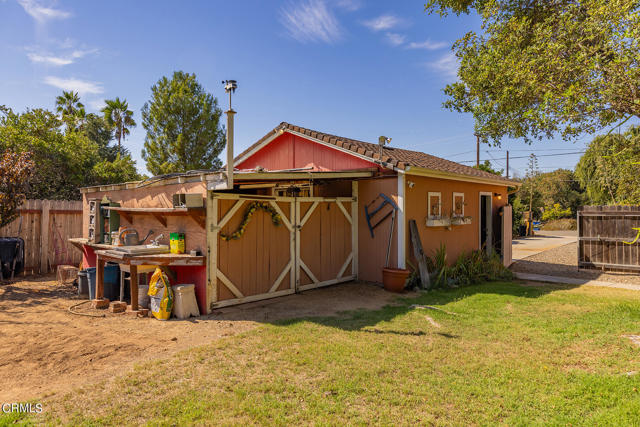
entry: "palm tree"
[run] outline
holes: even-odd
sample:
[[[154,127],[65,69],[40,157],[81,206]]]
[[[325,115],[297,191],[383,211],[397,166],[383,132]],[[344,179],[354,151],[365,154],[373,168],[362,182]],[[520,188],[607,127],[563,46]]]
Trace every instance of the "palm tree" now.
[[[63,91],[63,94],[56,98],[57,112],[60,113],[63,118],[66,116],[74,116],[79,109],[84,109],[84,105],[78,101],[80,101],[79,93],[71,91]]]
[[[63,91],[63,94],[57,97],[56,100],[57,112],[61,114],[61,118],[67,125],[68,129],[72,130],[76,130],[78,122],[82,123],[86,114],[85,112],[84,105],[80,102],[80,98],[78,92],[68,91]]]
[[[118,142],[118,152],[121,153],[121,142],[130,132],[130,128],[135,127],[136,123],[133,119],[133,111],[129,110],[127,100],[120,100],[117,96],[114,100],[105,100],[106,106],[101,111],[103,112],[106,123],[115,128],[115,132]]]

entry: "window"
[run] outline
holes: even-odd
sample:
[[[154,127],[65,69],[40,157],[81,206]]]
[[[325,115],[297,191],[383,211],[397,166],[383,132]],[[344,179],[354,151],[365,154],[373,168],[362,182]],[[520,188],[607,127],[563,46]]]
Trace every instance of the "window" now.
[[[464,217],[464,193],[454,192],[453,193],[452,216],[455,217]]]
[[[442,213],[441,204],[441,192],[428,192],[428,217],[432,219],[436,219],[441,217],[441,211]]]

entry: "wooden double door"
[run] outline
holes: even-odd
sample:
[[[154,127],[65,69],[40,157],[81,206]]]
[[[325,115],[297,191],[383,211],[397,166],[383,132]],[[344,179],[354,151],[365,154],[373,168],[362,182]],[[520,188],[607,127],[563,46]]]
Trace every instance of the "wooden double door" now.
[[[231,305],[271,298],[355,279],[357,272],[357,196],[332,198],[312,197],[281,197],[259,196],[210,192],[207,199],[208,275],[207,298],[211,309]]]

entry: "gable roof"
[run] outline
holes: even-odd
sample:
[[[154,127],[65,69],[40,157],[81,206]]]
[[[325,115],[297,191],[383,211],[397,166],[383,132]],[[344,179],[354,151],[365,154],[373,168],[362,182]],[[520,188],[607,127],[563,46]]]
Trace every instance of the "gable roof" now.
[[[286,122],[282,122],[259,140],[248,148],[234,159],[234,164],[243,161],[259,149],[263,145],[269,142],[282,133],[287,132],[301,136],[351,152],[355,155],[374,161],[382,161],[385,167],[409,172],[413,168],[419,168],[446,174],[461,175],[469,177],[474,177],[484,180],[498,181],[508,185],[519,186],[521,183],[494,174],[421,152],[392,147],[384,147],[382,159],[380,159],[380,145],[338,136],[301,127]]]

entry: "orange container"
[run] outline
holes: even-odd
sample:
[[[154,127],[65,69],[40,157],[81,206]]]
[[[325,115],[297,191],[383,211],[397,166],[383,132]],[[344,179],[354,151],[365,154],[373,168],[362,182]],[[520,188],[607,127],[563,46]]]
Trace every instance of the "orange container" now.
[[[383,285],[385,290],[392,292],[399,293],[403,291],[405,286],[406,281],[410,273],[409,270],[404,269],[388,268],[383,268]]]

